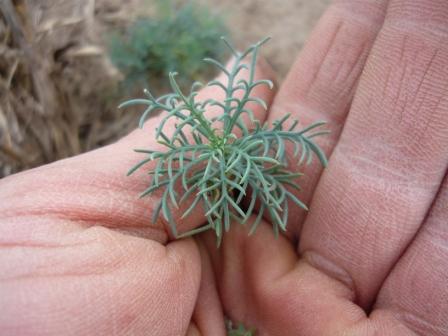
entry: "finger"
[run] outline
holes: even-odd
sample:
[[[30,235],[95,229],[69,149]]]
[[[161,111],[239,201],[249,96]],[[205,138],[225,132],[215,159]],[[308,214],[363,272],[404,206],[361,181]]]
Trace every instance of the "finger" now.
[[[184,335],[190,322],[200,284],[200,257],[195,243],[191,240],[177,241],[164,246],[152,241],[122,234],[106,228],[96,227],[85,229],[76,224],[61,219],[57,223],[59,230],[42,230],[39,235],[33,224],[41,225],[43,220],[29,221],[28,229],[35,234],[25,242],[5,240],[3,233],[10,231],[21,220],[11,219],[10,223],[1,221],[0,245],[2,249],[0,264],[2,271],[0,275],[0,328],[4,335],[152,335],[158,336]]]
[[[154,137],[155,128],[159,126],[162,116],[156,116],[148,121],[142,130],[137,130],[117,143],[92,152],[3,179],[0,183],[0,217],[34,216],[45,215],[71,220],[82,221],[85,225],[101,224],[108,227],[119,228],[162,242],[168,240],[168,225],[162,219],[154,225],[150,225],[153,211],[158,204],[159,194],[153,194],[149,197],[138,199],[138,195],[148,187],[149,177],[146,172],[152,168],[140,170],[130,177],[125,176],[129,169],[144,158],[133,150],[137,148],[164,150]],[[178,211],[174,211],[174,219],[178,225],[179,232],[203,225],[203,217],[200,212],[195,212],[184,220],[180,220],[180,216],[190,205],[184,202]],[[208,87],[200,93],[198,99],[222,98],[221,90],[214,87]],[[254,95],[263,99],[269,104],[272,98],[273,92],[264,86],[259,86],[253,91]],[[265,62],[260,62],[256,69],[255,79],[268,79],[271,74]],[[258,106],[251,106],[257,119],[264,120],[265,111]],[[219,112],[213,109],[208,112],[210,117]],[[248,71],[243,70],[240,76],[248,76]]]
[[[447,285],[448,281],[448,174],[443,186],[431,210],[425,223],[415,239],[387,279],[381,290],[371,318],[378,324],[385,324],[390,320],[402,325],[403,330],[411,330],[417,335],[428,335],[439,336],[448,335],[448,289]]]
[[[448,162],[448,49],[448,3],[444,0],[392,0],[385,22],[368,61],[342,135],[316,191],[310,213],[305,223],[300,243],[300,253],[313,260],[316,267],[329,274],[333,274],[354,291],[358,303],[365,309],[369,308],[386,276],[419,228],[444,176]],[[337,277],[334,270],[343,275]]]
[[[201,282],[197,301],[193,317],[197,330],[203,335],[226,336],[224,317],[219,296],[215,275],[213,272],[211,261],[205,246],[200,239],[196,239],[201,256]],[[210,240],[214,246],[214,250],[217,250],[213,236]]]
[[[199,330],[195,324],[190,324],[190,325],[187,331],[186,336],[201,336],[201,334]]]
[[[308,336],[341,335],[344,330],[366,317],[364,311],[352,303],[352,294],[345,286],[314,268],[305,259],[299,260],[292,242],[282,236],[275,238],[269,223],[265,222],[260,225],[256,235],[248,237],[248,226],[232,225],[230,232],[224,236],[223,244],[215,259],[219,275],[218,279],[221,297],[225,312],[235,323],[241,322],[248,328],[256,328],[256,335],[264,336],[299,335]]]
[[[319,120],[328,121],[328,128],[331,132],[330,136],[320,140],[324,150],[329,156],[338,139],[348,111],[361,73],[378,31],[382,25],[388,0],[370,0],[366,1],[352,0],[341,0],[333,2],[321,19],[276,97],[268,120],[272,122],[288,113],[292,114],[293,119],[298,119],[302,125],[308,125]],[[303,190],[296,194],[304,203],[308,204],[322,169],[317,161],[309,166],[301,168],[306,176],[296,180]],[[301,225],[306,213],[301,209],[291,206],[291,213],[288,231],[294,235],[299,235]],[[290,147],[288,151],[292,154],[295,149]]]

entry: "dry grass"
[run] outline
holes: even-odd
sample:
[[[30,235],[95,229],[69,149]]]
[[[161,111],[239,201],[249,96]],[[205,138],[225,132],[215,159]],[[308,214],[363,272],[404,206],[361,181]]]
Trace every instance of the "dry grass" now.
[[[120,98],[116,91],[118,78],[116,71],[109,65],[102,49],[98,44],[94,23],[94,0],[72,0],[20,1],[2,0],[0,9],[0,177],[62,158],[68,157],[111,142],[131,129],[135,126],[135,116],[131,114],[123,115],[115,106]]]
[[[83,152],[112,142],[135,127],[137,114],[117,110],[116,105],[129,97],[116,88],[121,76],[110,64],[104,50],[105,35],[113,28],[125,27],[137,14],[154,14],[154,0],[0,0],[0,177]],[[267,35],[273,36],[273,42],[268,45],[265,53],[280,75],[284,75],[313,24],[329,0],[316,0],[313,4],[305,0],[292,1],[274,0],[265,1],[253,0],[197,0],[223,13],[228,22],[238,46],[243,47]]]

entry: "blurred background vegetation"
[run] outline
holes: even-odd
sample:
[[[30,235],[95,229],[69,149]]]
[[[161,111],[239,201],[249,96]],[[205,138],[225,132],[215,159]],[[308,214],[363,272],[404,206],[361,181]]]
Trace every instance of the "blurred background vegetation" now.
[[[178,71],[184,88],[195,80],[208,80],[213,74],[210,67],[200,61],[205,57],[212,57],[224,61],[227,56],[219,39],[220,35],[227,35],[240,50],[266,36],[273,36],[263,53],[281,78],[285,75],[317,19],[330,0],[294,1],[274,0],[78,0],[0,0],[0,177],[87,151],[113,142],[135,128],[139,113],[117,110],[117,105],[123,100],[140,95],[143,87],[148,87],[156,93],[167,91],[166,79],[169,71]]]
[[[196,80],[201,81],[207,80],[211,75],[209,67],[201,61],[207,57],[223,61],[228,55],[223,43],[219,43],[221,36],[229,37],[222,17],[209,9],[192,1],[180,5],[174,1],[160,0],[156,2],[158,14],[154,17],[139,17],[122,32],[112,34],[109,43],[109,54],[113,64],[124,74],[123,87],[132,90],[137,88],[155,86],[159,88],[168,89],[168,83],[167,74],[174,71],[178,72],[180,84],[186,89]]]

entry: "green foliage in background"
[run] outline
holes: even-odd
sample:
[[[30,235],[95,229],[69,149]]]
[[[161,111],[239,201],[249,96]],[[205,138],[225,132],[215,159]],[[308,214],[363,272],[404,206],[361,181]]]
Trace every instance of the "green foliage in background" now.
[[[218,59],[226,55],[224,46],[217,42],[221,36],[227,36],[227,31],[222,19],[205,7],[199,5],[192,1],[179,7],[172,1],[164,0],[158,2],[158,16],[153,18],[140,18],[122,33],[113,35],[110,40],[109,49],[111,60],[125,76],[125,87],[129,89],[142,86],[151,86],[153,80],[157,80],[157,86],[163,86],[168,84],[166,80],[168,73],[175,71],[183,74],[183,80],[179,84],[183,88],[191,85],[195,80],[204,80],[207,74],[201,64],[201,60],[207,57]]]

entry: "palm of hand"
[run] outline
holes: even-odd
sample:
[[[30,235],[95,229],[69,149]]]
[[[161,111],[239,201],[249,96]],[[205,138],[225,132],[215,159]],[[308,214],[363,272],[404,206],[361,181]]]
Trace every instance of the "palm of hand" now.
[[[223,310],[231,319],[256,327],[260,335],[448,335],[447,253],[448,182],[446,178],[448,155],[448,98],[448,50],[446,46],[448,7],[446,1],[337,1],[325,15],[274,101],[267,120],[274,120],[286,112],[294,112],[303,124],[319,119],[328,119],[333,133],[324,146],[331,157],[329,167],[322,175],[317,166],[307,167],[302,199],[308,203],[312,200],[310,214],[291,213],[290,235],[275,240],[268,223],[262,224],[255,236],[247,237],[246,227],[235,226],[225,238],[221,250],[216,249],[213,238],[203,234],[199,239],[170,242],[162,222],[153,228],[147,224],[153,202],[149,200],[135,201],[135,195],[145,187],[144,174],[125,180],[122,173],[137,160],[129,149],[148,145],[147,132],[137,131],[118,143],[93,152],[5,179],[0,186],[0,241],[3,249],[0,264],[2,270],[0,290],[1,329],[7,334],[105,334],[196,335],[224,335]],[[203,220],[198,212],[181,224],[186,229],[201,225]],[[265,89],[257,93],[268,101],[274,98]],[[156,124],[156,120],[145,126],[148,130]]]

